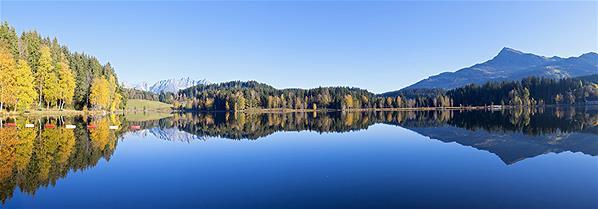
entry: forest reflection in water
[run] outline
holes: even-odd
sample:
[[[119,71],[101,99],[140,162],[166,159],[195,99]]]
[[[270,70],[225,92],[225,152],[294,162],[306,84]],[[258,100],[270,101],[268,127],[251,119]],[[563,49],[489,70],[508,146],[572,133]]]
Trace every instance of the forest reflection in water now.
[[[33,195],[41,187],[52,185],[72,171],[84,170],[95,166],[100,159],[109,160],[117,146],[119,139],[126,139],[127,134],[152,135],[163,140],[189,141],[211,137],[234,139],[258,139],[280,131],[314,131],[319,133],[356,131],[365,129],[375,124],[384,124],[398,126],[411,130],[429,138],[446,142],[455,142],[459,144],[494,153],[507,164],[551,152],[579,152],[592,156],[598,155],[598,109],[591,107],[577,108],[524,108],[496,111],[406,111],[372,112],[321,112],[250,114],[238,113],[180,113],[157,119],[153,117],[131,119],[127,116],[111,115],[104,117],[54,117],[32,118],[23,117],[7,118],[1,121],[0,136],[0,199],[3,203],[11,198],[16,188]],[[66,129],[64,124],[74,124],[78,128]],[[25,124],[34,123],[35,128],[25,128]],[[108,126],[118,126],[114,131]]]
[[[12,118],[2,121],[3,126],[0,130],[0,198],[3,203],[10,198],[17,186],[22,191],[33,195],[39,187],[53,185],[61,178],[65,177],[69,171],[83,170],[95,166],[101,158],[108,160],[116,148],[118,136],[122,135],[124,130],[109,130],[109,124],[121,125],[121,117],[113,115],[108,117],[94,118],[85,118],[80,117],[64,118],[47,117],[41,118]],[[63,124],[74,124],[79,128],[73,129],[66,129]],[[26,124],[36,123],[36,128],[25,128]],[[7,124],[14,124],[13,127]],[[89,124],[92,128],[87,128]]]

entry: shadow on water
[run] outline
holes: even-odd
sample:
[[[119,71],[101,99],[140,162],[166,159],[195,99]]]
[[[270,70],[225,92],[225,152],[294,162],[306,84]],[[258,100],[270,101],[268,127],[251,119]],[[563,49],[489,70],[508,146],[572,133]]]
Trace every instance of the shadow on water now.
[[[110,160],[120,139],[126,134],[151,135],[164,140],[181,141],[203,140],[208,137],[227,138],[237,140],[246,139],[255,140],[280,131],[312,131],[322,133],[334,132],[339,133],[366,129],[373,124],[385,124],[403,127],[435,140],[446,142],[453,142],[495,154],[507,164],[512,164],[518,161],[547,153],[572,152],[580,152],[592,156],[598,155],[598,109],[591,107],[579,108],[550,108],[544,109],[526,108],[495,111],[468,111],[364,112],[323,112],[250,114],[236,113],[186,113],[143,118],[138,116],[132,117],[113,115],[105,117],[60,117],[30,118],[22,117],[1,119],[0,138],[0,199],[3,203],[11,198],[16,188],[33,196],[38,188],[55,184],[58,179],[63,178],[71,171],[85,170],[96,165],[100,159]],[[68,129],[65,125],[75,125],[75,129]],[[26,124],[34,124],[34,127],[26,127]]]

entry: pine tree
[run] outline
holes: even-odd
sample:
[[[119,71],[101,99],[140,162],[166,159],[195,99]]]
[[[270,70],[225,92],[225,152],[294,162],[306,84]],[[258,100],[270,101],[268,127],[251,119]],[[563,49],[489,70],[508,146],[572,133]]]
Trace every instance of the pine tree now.
[[[21,39],[23,54],[24,58],[28,61],[28,63],[31,68],[34,75],[37,73],[37,68],[39,64],[40,54],[40,48],[42,44],[40,35],[37,32],[33,31],[28,31],[30,32],[25,32],[21,35]]]
[[[9,51],[12,55],[14,59],[15,58],[19,56],[18,43],[18,37],[16,33],[14,28],[10,26],[7,22],[3,22],[0,26],[0,44],[4,45]]]

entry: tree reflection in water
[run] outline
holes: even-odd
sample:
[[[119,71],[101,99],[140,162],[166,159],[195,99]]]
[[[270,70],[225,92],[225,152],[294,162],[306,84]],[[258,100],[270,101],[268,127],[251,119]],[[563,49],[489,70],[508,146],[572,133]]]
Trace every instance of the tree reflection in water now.
[[[0,199],[4,202],[11,197],[16,188],[33,195],[38,188],[56,184],[57,180],[66,176],[69,171],[78,171],[95,166],[101,158],[109,161],[116,148],[118,140],[127,132],[152,134],[161,139],[186,141],[193,139],[208,137],[218,137],[238,140],[243,139],[258,139],[279,131],[314,131],[320,133],[358,131],[375,124],[385,124],[398,126],[412,130],[422,135],[445,142],[454,142],[496,154],[508,165],[527,158],[551,152],[573,151],[593,156],[598,155],[598,141],[595,137],[598,133],[598,109],[583,106],[582,108],[552,108],[548,109],[524,108],[496,111],[411,111],[367,112],[320,112],[249,114],[239,113],[183,113],[160,119],[127,121],[125,117],[114,115],[103,117],[39,118],[10,118],[3,120],[1,124],[16,123],[16,127],[3,126],[0,130]],[[142,130],[133,130],[126,128],[132,125],[140,125]],[[36,122],[36,128],[25,128],[26,123]],[[65,129],[64,124],[75,124],[77,129]],[[110,125],[119,126],[117,130],[108,129]],[[44,124],[53,124],[55,128]]]
[[[95,166],[101,158],[108,160],[114,151],[118,136],[123,134],[122,130],[108,130],[109,118],[83,118],[79,117],[66,119],[60,118],[41,118],[33,120],[25,118],[13,118],[5,121],[16,123],[16,127],[6,127],[0,128],[0,198],[3,203],[10,198],[17,186],[23,192],[33,195],[39,187],[54,185],[58,179],[65,177],[68,172],[82,170]],[[87,120],[98,125],[96,129],[86,129]],[[78,129],[64,129],[64,123],[77,125]],[[33,122],[39,123],[35,128],[25,128],[25,124]],[[57,127],[44,126],[50,124]]]

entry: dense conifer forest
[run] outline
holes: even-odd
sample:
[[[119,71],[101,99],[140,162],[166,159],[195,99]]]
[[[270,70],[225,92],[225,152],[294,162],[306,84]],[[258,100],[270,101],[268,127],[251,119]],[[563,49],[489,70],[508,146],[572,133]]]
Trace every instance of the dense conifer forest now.
[[[598,101],[598,84],[578,79],[567,78],[558,80],[544,78],[530,77],[520,81],[500,82],[490,82],[483,85],[468,85],[464,87],[455,89],[447,92],[447,94],[457,106],[479,106],[496,104],[501,105],[526,106],[534,105],[555,104],[575,104],[584,103],[588,101]]]
[[[159,101],[160,99],[160,95],[157,94],[152,92],[135,89],[129,88],[124,88],[123,91],[124,96],[128,99],[140,99],[154,101]]]
[[[161,97],[172,99],[175,108],[183,110],[199,110],[204,111],[219,110],[226,111],[230,110],[239,111],[251,109],[316,109],[320,108],[329,109],[388,108],[454,107],[499,105],[522,106],[572,104],[579,104],[598,100],[598,84],[584,80],[568,78],[562,79],[553,79],[530,77],[519,81],[501,82],[490,82],[483,85],[471,85],[447,91],[438,89],[398,91],[391,94],[376,95],[363,89],[344,87],[322,87],[311,89],[276,89],[271,86],[253,81],[244,82],[236,81],[216,84],[200,85],[182,90],[176,95],[169,95]]]

